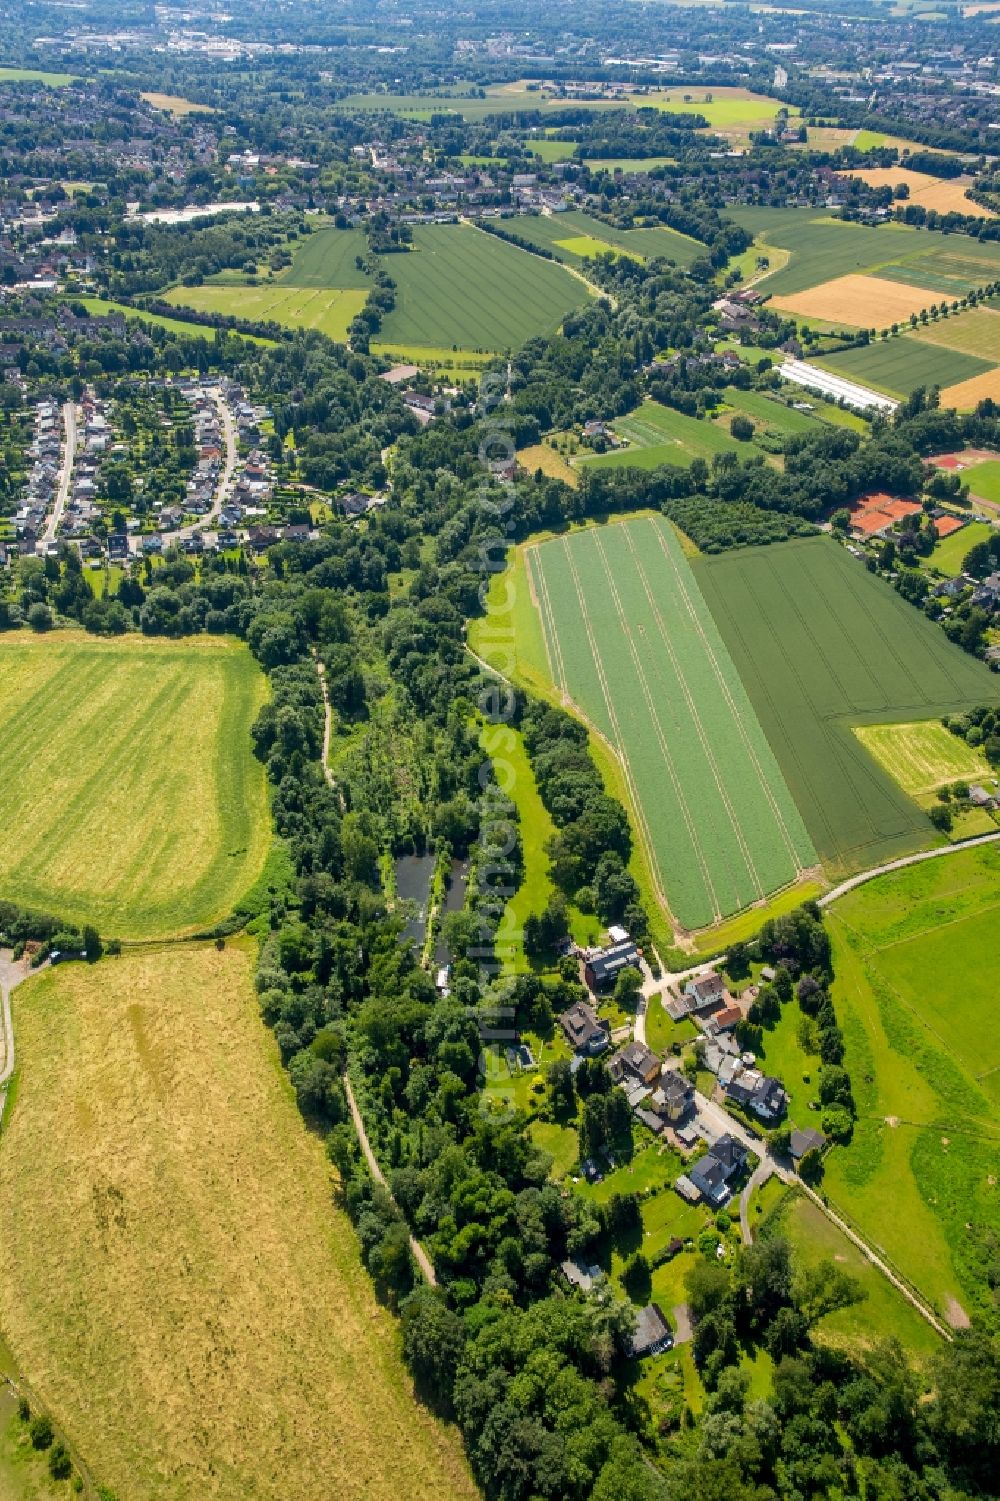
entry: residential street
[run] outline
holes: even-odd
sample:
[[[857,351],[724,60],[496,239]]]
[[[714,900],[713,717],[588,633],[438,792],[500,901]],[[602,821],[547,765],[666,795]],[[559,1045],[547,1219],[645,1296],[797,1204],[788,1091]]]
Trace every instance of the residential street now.
[[[178,530],[170,540],[182,541],[188,539],[196,532],[202,532],[215,523],[231,494],[238,458],[238,441],[237,428],[230,407],[218,388],[212,390],[212,398],[219,414],[223,430],[225,446],[225,457],[210,511],[196,522]]]
[[[62,460],[54,505],[37,550],[45,554],[55,542],[57,530],[70,494],[75,459],[77,435],[76,408],[74,402],[65,402],[62,408],[62,415],[64,432],[62,448]]]

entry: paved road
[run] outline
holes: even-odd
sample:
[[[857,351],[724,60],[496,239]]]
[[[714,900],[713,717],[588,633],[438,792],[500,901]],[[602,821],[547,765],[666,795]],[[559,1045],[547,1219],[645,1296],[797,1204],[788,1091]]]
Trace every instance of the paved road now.
[[[361,1113],[357,1103],[349,1077],[345,1072],[343,1082],[351,1115],[368,1168],[374,1180],[391,1192],[370,1143]],[[437,1285],[437,1279],[430,1259],[420,1242],[410,1233],[410,1247],[412,1255],[429,1285],[433,1287]]]
[[[41,539],[40,548],[44,553],[56,540],[56,533],[69,497],[74,465],[77,439],[76,410],[74,403],[66,401],[62,408],[63,432],[62,459],[54,507]]]
[[[171,540],[182,541],[210,526],[217,520],[232,491],[232,485],[238,460],[238,430],[231,411],[220,390],[212,389],[211,395],[218,412],[222,427],[225,447],[225,457],[221,474],[216,487],[211,510],[196,522],[181,528],[173,534]]]

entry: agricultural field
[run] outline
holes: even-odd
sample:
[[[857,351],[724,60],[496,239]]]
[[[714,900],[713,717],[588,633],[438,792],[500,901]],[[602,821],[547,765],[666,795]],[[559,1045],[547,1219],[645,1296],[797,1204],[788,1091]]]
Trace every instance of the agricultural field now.
[[[674,164],[675,158],[662,156],[639,158],[586,158],[584,164],[592,173],[621,171],[626,174],[650,172],[660,167]]]
[[[555,331],[567,314],[584,303],[590,294],[586,286],[560,265],[553,264],[468,225],[416,226],[413,251],[395,256],[391,271],[397,286],[395,308],[383,321],[381,336],[386,343],[440,347],[451,344],[474,350],[499,350],[518,347],[533,335]]]
[[[896,397],[904,397],[918,387],[947,387],[991,370],[990,361],[922,340],[908,333],[885,340],[878,339],[867,345],[815,357],[811,362],[834,374],[860,382]]]
[[[847,326],[881,328],[903,321],[929,307],[934,297],[926,288],[882,279],[876,275],[846,274],[832,279],[810,289],[793,294],[772,292],[772,306],[784,312],[828,321]]]
[[[969,198],[969,190],[975,184],[972,177],[944,178],[912,170],[901,165],[885,168],[851,169],[838,175],[859,178],[871,188],[893,188],[905,184],[909,191],[906,201],[943,214],[953,212],[984,218],[994,217],[993,212]]]
[[[178,318],[173,318],[103,298],[91,296],[78,297],[74,295],[69,301],[81,303],[93,317],[104,317],[116,312],[150,326],[160,327],[176,335],[191,338],[214,339],[214,330],[210,327]],[[273,347],[275,341],[259,336],[240,334],[241,338],[261,346]]]
[[[307,1500],[406,1493],[436,1501],[476,1495],[457,1440],[414,1401],[398,1348],[397,1328],[360,1269],[355,1231],[333,1199],[330,1169],[319,1137],[305,1130],[272,1039],[263,1026],[253,985],[256,945],[244,939],[216,946],[191,944],[148,948],[92,966],[67,965],[34,978],[14,993],[20,1084],[0,1154],[0,1321],[29,1383],[108,1489],[123,1499],[263,1501],[285,1492]]]
[[[964,560],[971,548],[983,541],[988,540],[993,533],[993,528],[987,522],[971,522],[970,524],[937,542],[928,560],[929,565],[945,574],[956,575],[961,573]]]
[[[554,256],[568,264],[579,266],[585,258],[603,254],[626,253],[644,261],[660,256],[686,267],[706,251],[701,242],[664,226],[621,230],[581,211],[569,210],[563,213],[549,216],[523,215],[503,225],[530,242],[551,251]]]
[[[914,332],[914,337],[921,341],[971,355],[993,364],[1000,363],[1000,312],[988,306],[980,306],[927,323]]]
[[[629,792],[629,799],[657,886],[678,923],[686,929],[703,928],[793,882],[816,857],[725,647],[706,613],[692,571],[671,528],[659,518],[648,517],[579,531],[528,550],[529,581],[541,616],[551,679],[617,753]]]
[[[365,234],[359,229],[322,228],[301,239],[295,250],[292,263],[275,279],[284,285],[307,288],[332,289],[367,289],[371,283],[367,273],[359,269],[356,263],[358,256],[367,261],[369,251]]]
[[[925,814],[863,748],[852,729],[855,725],[918,721],[1000,700],[1000,684],[987,667],[948,641],[943,632],[829,538],[817,537],[694,560],[696,578],[774,752],[811,839],[830,875],[845,874],[939,842]]]
[[[715,454],[723,452],[741,452],[745,447],[732,438],[727,431],[706,420],[698,420],[648,399],[635,411],[613,422],[613,429],[628,442],[625,447],[591,455],[582,452],[576,459],[576,464],[603,467],[632,467],[651,469],[663,464],[688,465],[696,456],[710,460]]]
[[[237,284],[205,284],[193,287],[177,287],[165,294],[165,300],[181,308],[187,306],[204,313],[215,313],[253,321],[271,321],[286,327],[315,329],[340,342],[345,341],[351,322],[364,306],[368,294],[363,290],[340,290],[325,288],[299,287],[276,281],[256,286]]]
[[[952,407],[959,411],[970,411],[977,407],[980,402],[986,399],[996,400],[1000,399],[1000,367],[993,367],[989,370],[946,387],[941,392],[940,403],[942,407]]]
[[[932,792],[939,787],[960,780],[976,782],[992,774],[984,757],[936,720],[922,722],[880,725],[872,724],[855,726],[855,734],[868,751],[911,797]]]
[[[727,428],[732,414],[740,413],[750,418],[757,429],[788,436],[815,431],[823,411],[821,406],[817,415],[799,411],[761,392],[740,390],[730,386],[724,391],[725,411],[718,420]]]
[[[0,86],[7,83],[37,83],[54,88],[64,87],[76,81],[75,75],[60,72],[14,67],[0,67]]]
[[[834,996],[847,1047],[845,1062],[853,1082],[859,1113],[851,1143],[828,1156],[824,1188],[948,1320],[959,1323],[990,1295],[985,1272],[988,1238],[1000,1234],[1000,1213],[995,1182],[1000,1141],[1000,1054],[992,1021],[999,975],[995,937],[1000,879],[1000,848],[990,845],[968,849],[879,878],[839,899],[827,912],[835,972]]]
[[[262,872],[270,840],[264,772],[252,753],[249,729],[266,695],[266,682],[245,646],[221,638],[197,637],[181,643],[131,636],[111,641],[68,630],[49,636],[8,635],[0,641],[0,740],[4,748],[5,794],[19,816],[0,827],[0,862],[4,897],[77,922],[93,922],[106,937],[149,938],[206,928],[229,913]]]

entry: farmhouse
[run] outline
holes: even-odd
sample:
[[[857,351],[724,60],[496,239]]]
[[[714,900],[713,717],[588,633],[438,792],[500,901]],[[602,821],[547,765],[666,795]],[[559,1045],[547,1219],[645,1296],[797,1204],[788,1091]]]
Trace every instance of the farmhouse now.
[[[607,988],[625,967],[640,967],[640,956],[638,950],[630,938],[606,948],[591,951],[585,960],[584,969],[585,980],[591,990],[597,991]]]
[[[607,1023],[598,1017],[593,1008],[585,1002],[576,1003],[559,1017],[559,1021],[567,1040],[576,1052],[593,1056],[603,1051],[608,1046],[610,1033]]]

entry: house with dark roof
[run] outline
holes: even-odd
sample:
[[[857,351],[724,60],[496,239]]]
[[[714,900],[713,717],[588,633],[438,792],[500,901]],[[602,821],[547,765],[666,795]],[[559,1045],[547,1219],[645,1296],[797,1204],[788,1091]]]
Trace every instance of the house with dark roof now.
[[[650,1107],[664,1122],[673,1123],[681,1120],[694,1102],[694,1087],[677,1069],[664,1067],[661,1074],[659,1084],[653,1091],[650,1101]]]
[[[634,943],[629,939],[606,948],[594,951],[585,959],[584,972],[586,983],[591,990],[597,991],[608,988],[614,983],[621,971],[627,967],[640,967],[640,954]]]
[[[754,1069],[744,1069],[726,1085],[726,1096],[735,1103],[750,1111],[764,1122],[770,1123],[780,1119],[787,1105],[787,1094],[778,1079],[765,1075]]]
[[[570,1046],[578,1053],[594,1056],[603,1051],[609,1045],[610,1031],[607,1023],[598,1017],[592,1006],[580,1000],[559,1017],[559,1022]]]
[[[809,1150],[821,1151],[826,1143],[826,1138],[822,1133],[812,1128],[792,1131],[790,1139],[790,1154],[797,1165]]]
[[[729,1182],[746,1166],[748,1151],[738,1139],[727,1133],[717,1139],[708,1152],[688,1169],[688,1177],[707,1201],[717,1207],[725,1203],[729,1195]]]
[[[656,1080],[660,1072],[660,1060],[646,1045],[636,1040],[632,1040],[628,1043],[619,1056],[626,1070],[645,1084],[650,1085]]]
[[[656,1303],[650,1303],[636,1311],[635,1331],[631,1340],[631,1352],[634,1357],[641,1358],[661,1353],[671,1348],[673,1344],[673,1334],[662,1311]]]
[[[685,993],[693,1002],[691,1009],[697,1011],[725,1001],[727,996],[724,982],[719,974],[713,971],[689,981],[685,988]]]

